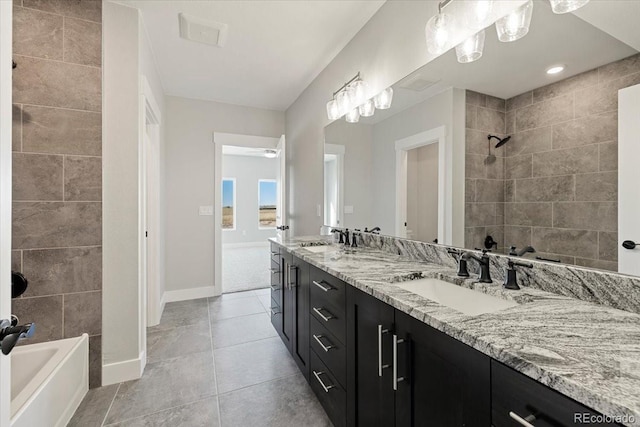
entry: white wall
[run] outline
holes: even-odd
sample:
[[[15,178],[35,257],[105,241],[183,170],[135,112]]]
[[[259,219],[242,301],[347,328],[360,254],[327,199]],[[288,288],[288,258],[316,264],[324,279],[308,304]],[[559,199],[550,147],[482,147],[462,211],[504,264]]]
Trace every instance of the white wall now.
[[[351,124],[343,120],[339,120],[334,122],[325,129],[325,143],[345,146],[344,161],[343,187],[344,193],[344,206],[353,206],[353,213],[344,213],[344,223],[340,227],[364,229],[366,227],[372,228],[372,198],[376,195],[371,183],[372,175],[376,173],[372,168],[372,158],[373,126],[364,124]]]
[[[284,133],[284,112],[245,107],[213,102],[165,96],[166,186],[166,291],[179,291],[196,288],[210,288],[214,286],[214,225],[212,216],[198,216],[198,206],[214,206],[214,155],[213,132],[266,136],[277,138]]]
[[[286,111],[286,134],[288,142],[289,184],[288,210],[293,235],[316,234],[323,221],[322,215],[316,216],[316,206],[323,203],[323,129],[329,122],[326,116],[325,106],[334,91],[359,71],[364,79],[370,83],[373,93],[379,92],[433,59],[427,52],[424,36],[424,30],[427,20],[437,12],[438,1],[412,1],[388,0],[348,44],[318,76]],[[525,0],[495,2],[494,13],[499,16],[522,4]],[[465,29],[459,33],[461,39],[470,36],[473,30]],[[453,2],[448,8],[465,7],[464,2]],[[458,222],[460,214],[455,212],[454,222]]]
[[[141,344],[139,333],[141,329],[139,283],[139,191],[138,184],[139,156],[138,152],[140,91],[139,15],[136,9],[105,1],[103,12],[103,265],[103,332],[102,341],[103,363],[103,384],[135,378],[137,363],[139,369]],[[114,371],[124,366],[121,377],[114,379]]]
[[[276,180],[279,163],[278,159],[270,159],[263,157],[228,155],[224,155],[222,162],[222,177],[227,178],[236,178],[236,225],[235,230],[223,230],[222,244],[250,243],[254,242],[265,243],[268,238],[277,236],[276,229],[259,229],[258,190],[258,180],[263,179]]]
[[[407,232],[409,239],[431,242],[438,237],[438,144],[434,143],[407,151],[407,219],[408,227]]]

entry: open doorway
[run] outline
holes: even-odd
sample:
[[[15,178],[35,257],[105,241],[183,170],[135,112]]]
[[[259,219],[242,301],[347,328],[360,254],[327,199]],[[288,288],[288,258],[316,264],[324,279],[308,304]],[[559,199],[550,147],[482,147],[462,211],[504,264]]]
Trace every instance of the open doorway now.
[[[220,236],[216,244],[220,254],[221,282],[221,293],[228,293],[258,289],[268,287],[270,282],[269,266],[269,238],[278,236],[277,226],[280,214],[280,179],[279,138],[256,137],[240,135],[215,134],[216,145],[220,145],[220,177],[218,186],[220,195],[219,218]]]
[[[407,213],[406,238],[414,240],[430,242],[438,239],[438,144],[434,143],[415,148],[407,151]]]

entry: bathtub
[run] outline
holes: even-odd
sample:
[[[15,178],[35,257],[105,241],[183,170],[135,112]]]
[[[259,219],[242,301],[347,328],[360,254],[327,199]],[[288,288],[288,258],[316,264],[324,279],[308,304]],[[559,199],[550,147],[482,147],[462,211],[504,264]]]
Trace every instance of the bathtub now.
[[[66,426],[88,391],[88,335],[84,333],[81,337],[15,347],[11,354],[11,427],[17,427],[61,427]]]

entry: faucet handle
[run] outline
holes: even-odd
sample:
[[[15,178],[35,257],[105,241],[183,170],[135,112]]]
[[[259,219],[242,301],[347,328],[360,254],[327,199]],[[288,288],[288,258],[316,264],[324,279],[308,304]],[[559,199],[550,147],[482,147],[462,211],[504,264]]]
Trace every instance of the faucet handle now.
[[[16,345],[19,339],[24,338],[29,338],[33,336],[35,332],[35,322],[20,326],[12,326],[13,318],[10,320],[3,319],[0,323],[0,349],[4,355],[8,355]]]

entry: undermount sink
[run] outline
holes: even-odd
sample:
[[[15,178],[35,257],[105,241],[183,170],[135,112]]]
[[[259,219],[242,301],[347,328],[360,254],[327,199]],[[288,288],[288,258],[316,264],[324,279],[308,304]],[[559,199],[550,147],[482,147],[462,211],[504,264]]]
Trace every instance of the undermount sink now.
[[[467,315],[473,316],[488,313],[492,313],[512,307],[517,306],[517,302],[496,297],[480,292],[469,289],[434,278],[426,278],[401,283],[397,285],[398,287],[443,305]]]
[[[314,253],[321,253],[335,251],[337,250],[337,248],[331,245],[322,245],[318,246],[307,246],[303,248],[307,250]]]

